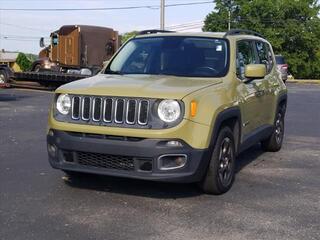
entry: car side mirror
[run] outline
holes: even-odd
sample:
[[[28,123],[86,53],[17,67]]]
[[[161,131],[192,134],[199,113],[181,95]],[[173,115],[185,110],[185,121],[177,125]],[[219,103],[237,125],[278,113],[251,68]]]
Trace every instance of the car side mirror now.
[[[45,46],[44,42],[44,38],[42,37],[41,36],[39,44],[41,48],[44,48]]]
[[[245,66],[245,77],[248,79],[253,79],[264,78],[266,75],[266,66],[263,64],[250,64]]]

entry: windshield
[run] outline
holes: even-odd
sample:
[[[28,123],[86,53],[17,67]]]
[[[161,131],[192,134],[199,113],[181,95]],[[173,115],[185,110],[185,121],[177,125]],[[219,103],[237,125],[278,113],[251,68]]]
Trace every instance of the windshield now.
[[[110,74],[144,74],[186,76],[195,77],[220,77],[225,75],[228,69],[228,47],[226,40],[221,39],[194,37],[186,37],[167,36],[163,37],[155,37],[139,38],[133,39],[126,44],[112,61],[107,69],[105,73]]]

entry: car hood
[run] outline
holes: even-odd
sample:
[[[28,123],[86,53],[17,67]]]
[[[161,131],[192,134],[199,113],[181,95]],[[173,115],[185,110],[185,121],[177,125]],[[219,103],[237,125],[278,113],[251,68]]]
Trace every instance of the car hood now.
[[[80,80],[64,85],[57,89],[57,93],[81,94],[86,95],[116,96],[131,97],[159,98],[176,99],[181,99],[191,93],[211,85],[217,84],[223,81],[219,78],[202,78],[180,77],[161,75],[112,75],[98,74],[98,75],[88,78]]]

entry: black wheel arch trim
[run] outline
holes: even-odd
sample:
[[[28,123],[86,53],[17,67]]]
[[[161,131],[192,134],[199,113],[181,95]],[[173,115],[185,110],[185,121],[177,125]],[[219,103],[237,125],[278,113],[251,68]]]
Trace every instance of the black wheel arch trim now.
[[[236,106],[235,107],[231,107],[226,109],[219,113],[215,119],[213,120],[214,122],[213,128],[211,132],[211,139],[209,147],[212,150],[216,143],[219,131],[224,122],[225,122],[231,119],[236,118],[238,122],[238,134],[235,145],[236,155],[240,147],[242,124],[240,107]]]
[[[285,114],[286,110],[288,95],[287,93],[284,93],[280,95],[277,100],[277,105],[275,114],[275,118],[277,113],[278,113],[280,105],[282,102],[285,102],[285,108],[283,110],[283,114]]]
[[[278,105],[282,102],[285,101],[287,104],[288,94],[286,93],[284,93],[279,96],[277,101]]]

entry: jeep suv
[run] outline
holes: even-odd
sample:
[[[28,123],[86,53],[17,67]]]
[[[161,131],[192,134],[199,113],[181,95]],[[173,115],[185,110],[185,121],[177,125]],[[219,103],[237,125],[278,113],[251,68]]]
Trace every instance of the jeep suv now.
[[[247,30],[232,30],[226,33],[180,33],[148,31],[129,40],[113,57],[102,72],[95,76],[67,84],[57,89],[55,93],[54,102],[50,111],[47,142],[49,161],[53,168],[60,169],[69,174],[81,172],[158,181],[175,182],[197,182],[206,193],[221,194],[229,190],[233,183],[235,175],[235,163],[237,155],[254,144],[261,143],[262,148],[267,151],[277,151],[281,149],[284,133],[284,121],[287,99],[287,89],[276,70],[275,58],[270,43],[258,34]]]

